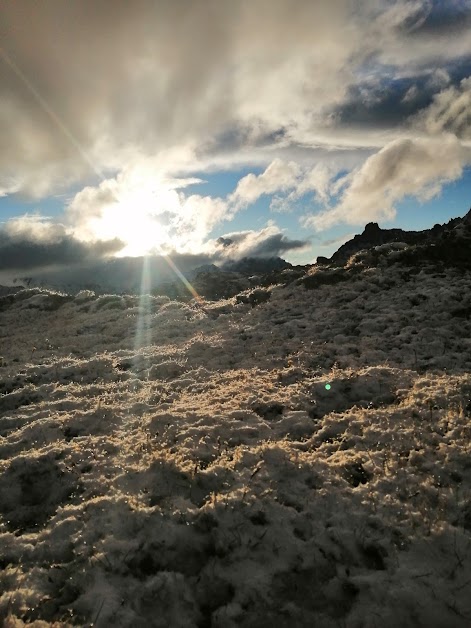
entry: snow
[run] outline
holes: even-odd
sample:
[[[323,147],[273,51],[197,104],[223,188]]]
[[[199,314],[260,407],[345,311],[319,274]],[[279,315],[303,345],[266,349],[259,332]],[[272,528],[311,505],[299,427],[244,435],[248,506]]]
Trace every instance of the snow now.
[[[409,626],[458,627],[471,625],[471,468],[470,463],[471,367],[470,274],[449,269],[388,267],[365,268],[359,254],[347,266],[355,271],[339,283],[329,283],[329,271],[319,270],[319,282],[271,286],[250,299],[245,295],[215,302],[177,302],[164,297],[95,294],[85,290],[74,296],[33,289],[0,298],[0,618],[4,626],[223,627],[303,626],[361,628]]]

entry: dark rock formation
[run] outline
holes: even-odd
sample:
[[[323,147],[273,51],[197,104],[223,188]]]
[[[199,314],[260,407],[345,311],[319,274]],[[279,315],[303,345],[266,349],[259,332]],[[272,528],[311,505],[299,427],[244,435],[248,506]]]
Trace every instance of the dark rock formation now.
[[[399,229],[381,229],[377,223],[368,223],[365,228],[362,234],[355,235],[353,239],[343,244],[331,258],[330,262],[336,264],[344,264],[355,253],[359,251],[372,248],[376,246],[393,242],[404,242],[408,244],[417,244],[426,242],[428,236],[428,232],[406,231]]]
[[[470,256],[471,250],[471,210],[462,218],[455,218],[443,225],[436,224],[430,229],[419,231],[407,231],[400,229],[381,229],[377,223],[368,223],[363,232],[341,246],[330,258],[318,258],[318,265],[332,264],[338,266],[343,266],[351,256],[360,251],[374,248],[384,244],[399,242],[408,244],[410,248],[402,252],[395,258],[413,264],[423,260],[434,262],[442,261],[445,265],[467,266],[471,264]]]

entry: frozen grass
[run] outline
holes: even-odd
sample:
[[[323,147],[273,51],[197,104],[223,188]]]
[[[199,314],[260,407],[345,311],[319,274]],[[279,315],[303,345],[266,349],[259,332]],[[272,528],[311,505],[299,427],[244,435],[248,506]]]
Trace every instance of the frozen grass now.
[[[471,366],[469,309],[471,281],[469,274],[393,268],[357,270],[337,284],[323,279],[272,289],[255,304],[244,297],[203,304],[83,293],[76,298],[35,291],[11,295],[1,304],[0,333],[0,620],[6,626],[126,626],[225,627],[303,626],[354,628],[411,626],[464,627],[471,625],[471,467],[470,462]]]

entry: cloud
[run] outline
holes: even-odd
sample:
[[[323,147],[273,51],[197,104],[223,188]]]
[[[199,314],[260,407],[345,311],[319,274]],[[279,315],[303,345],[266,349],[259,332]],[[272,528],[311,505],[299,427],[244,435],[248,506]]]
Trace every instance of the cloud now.
[[[181,210],[178,214],[176,226],[174,228],[176,232],[176,241],[180,247],[194,250],[202,247],[205,240],[214,227],[225,219],[229,219],[233,216],[228,208],[227,204],[223,199],[210,197],[211,196],[192,195],[185,198],[182,197]]]
[[[471,21],[471,3],[467,0],[452,0],[445,3],[441,0],[399,0],[392,3],[380,2],[381,8],[365,33],[366,40],[363,45],[370,47],[374,59],[383,65],[400,69],[402,75],[411,74],[419,70],[449,64],[460,58],[469,57],[471,38],[471,30],[465,26]]]
[[[282,196],[277,196],[272,199],[270,203],[270,209],[277,212],[290,211],[296,206],[296,202],[302,197],[307,194],[312,193],[315,199],[324,205],[327,204],[333,188],[333,179],[336,173],[341,169],[339,165],[335,168],[324,163],[317,163],[313,168],[303,169],[289,194]]]
[[[143,247],[154,253],[198,253],[206,248],[208,238],[213,230],[224,221],[230,221],[239,210],[255,202],[262,195],[272,195],[276,192],[285,193],[284,197],[277,197],[280,202],[293,203],[302,195],[311,192],[326,201],[333,168],[319,163],[312,168],[276,159],[259,175],[249,174],[241,179],[233,192],[224,198],[185,193],[182,188],[196,180],[160,179],[139,166],[123,171],[113,178],[105,180],[96,186],[88,186],[75,195],[69,204],[66,215],[69,225],[79,237],[87,241],[95,239],[98,235],[104,238],[118,237],[129,243],[121,254],[141,254]],[[274,251],[284,251],[284,239],[279,241],[273,241]],[[271,208],[277,209],[274,200]]]
[[[0,84],[0,195],[16,194],[43,197],[63,191],[72,197],[61,220],[82,243],[119,238],[129,242],[121,254],[136,254],[143,242],[149,250],[195,253],[205,249],[216,228],[265,195],[273,211],[290,210],[309,194],[325,206],[341,195],[333,207],[305,221],[305,226],[332,224],[333,220],[358,222],[393,215],[395,202],[409,194],[424,198],[438,192],[443,183],[458,177],[464,162],[461,148],[448,135],[443,144],[446,155],[441,168],[427,140],[443,133],[455,135],[464,145],[469,139],[469,78],[471,74],[471,2],[467,0],[364,0],[252,0],[180,2],[160,0],[113,1],[76,2],[19,0],[1,4]],[[240,180],[231,196],[216,198],[184,189],[202,174],[241,167],[255,171]],[[339,183],[335,177],[347,169],[350,173]],[[413,164],[414,155],[431,163]],[[395,164],[389,173],[386,159]]]
[[[286,163],[279,159],[275,159],[266,169],[263,173],[257,176],[251,173],[242,178],[238,183],[236,188],[230,198],[231,202],[237,207],[244,206],[251,204],[258,200],[263,195],[271,195],[277,192],[286,191],[296,186],[300,171],[299,166],[293,162]]]
[[[265,0],[222,2],[211,0],[189,3],[115,0],[112,12],[108,0],[36,3],[18,0],[0,5],[0,20],[2,24],[0,123],[3,138],[0,153],[0,189],[5,193],[24,192],[39,197],[77,181],[108,178],[140,158],[158,159],[162,167],[173,173],[183,167],[197,171],[204,159],[246,159],[244,150],[249,148],[251,164],[262,156],[266,165],[278,156],[267,157],[265,148],[303,144],[313,147],[325,143],[340,147],[360,141],[349,133],[333,136],[331,112],[349,100],[350,90],[381,70],[389,76],[409,76],[425,68],[442,68],[469,56],[471,29],[457,27],[469,18],[469,3],[454,3],[439,37],[449,37],[438,51],[436,43],[440,3],[418,0],[413,2],[377,0],[353,3],[349,0]]]
[[[338,125],[348,128],[353,125],[361,128],[367,131],[373,127],[380,128],[396,128],[401,126],[407,118],[431,103],[436,88],[429,83],[430,77],[427,73],[411,76],[392,79],[386,76],[373,76],[354,85],[349,88],[348,97],[337,107],[332,111],[332,115]]]
[[[446,3],[441,0],[433,0],[426,3],[420,3],[417,7],[413,18],[407,26],[409,31],[414,33],[415,36],[434,37],[452,36],[461,34],[471,27],[471,3],[467,0],[448,0]]]
[[[354,32],[347,45],[332,45],[331,37],[339,36],[349,20],[348,1],[311,3],[304,0],[262,0],[228,3],[210,0],[182,5],[166,0],[160,2],[115,0],[112,12],[107,0],[90,3],[67,3],[51,0],[43,6],[20,0],[0,5],[2,29],[2,92],[0,115],[3,148],[0,152],[1,187],[40,195],[76,179],[103,176],[140,156],[151,156],[161,152],[164,164],[169,152],[179,147],[189,160],[191,153],[207,139],[229,133],[238,126],[246,130],[246,142],[257,144],[260,137],[273,138],[290,117],[305,120],[305,98],[330,99],[343,92],[343,82],[336,80],[356,41]]]
[[[471,70],[471,58],[465,62],[458,63],[450,67],[435,68],[431,67],[421,68],[406,75],[391,76],[387,71],[375,72],[349,87],[346,98],[329,112],[332,120],[341,128],[357,127],[370,134],[373,128],[401,131],[409,126],[409,119],[431,106],[435,99],[446,98],[445,93],[452,97],[467,89]],[[445,89],[444,96],[440,93]]]
[[[0,267],[2,271],[13,270],[35,270],[39,268],[56,265],[73,265],[110,256],[118,251],[123,247],[123,243],[116,239],[105,241],[97,241],[86,243],[80,241],[67,231],[63,225],[46,220],[36,216],[27,216],[22,218],[11,220],[4,224],[0,230]]]
[[[450,132],[463,139],[471,140],[471,76],[460,82],[459,86],[451,86],[444,90],[434,95],[432,104],[418,113],[411,121],[412,124],[430,135],[436,135],[445,132]]]
[[[36,240],[26,239],[26,234],[20,235],[14,226],[15,236],[7,236],[3,229],[0,233],[0,264],[8,256],[9,262],[2,265],[1,280],[10,282],[15,278],[27,276],[33,278],[35,284],[73,292],[83,288],[101,291],[137,291],[141,288],[144,264],[144,257],[126,257],[112,258],[108,256],[119,243],[113,242],[82,243],[67,235],[63,227],[48,223],[40,225],[46,229]],[[286,237],[273,223],[258,231],[247,231],[231,233],[206,243],[205,250],[197,254],[168,251],[168,255],[150,255],[145,258],[146,278],[150,289],[162,283],[174,282],[179,283],[181,279],[174,269],[191,277],[195,269],[213,264],[221,265],[229,261],[237,261],[245,257],[271,258],[302,250],[309,247],[309,241],[295,240]],[[33,218],[22,221],[27,229],[39,221]],[[52,231],[47,234],[50,225]]]
[[[106,238],[117,237],[127,242],[127,247],[123,249],[122,255],[140,255],[144,250],[163,253],[174,251],[182,253],[194,253],[201,250],[208,235],[216,225],[233,214],[226,201],[220,198],[186,193],[182,190],[200,179],[165,179],[146,164],[123,170],[116,177],[104,180],[98,186],[87,186],[72,198],[66,210],[66,220],[77,235],[87,241],[96,239],[97,234]]]
[[[287,237],[273,224],[269,224],[268,226],[258,231],[249,230],[230,233],[222,236],[212,243],[214,249],[215,260],[220,261],[227,259],[236,260],[245,257],[273,257],[282,256],[289,252],[305,249],[310,246],[310,242],[306,240],[294,240]]]
[[[335,173],[334,169],[323,163],[318,163],[311,170],[307,171],[304,177],[300,182],[295,192],[297,196],[301,196],[309,192],[314,192],[317,198],[321,201],[325,203],[328,201],[332,179]]]
[[[263,195],[271,196],[275,195],[270,202],[270,208],[274,211],[290,211],[298,199],[308,193],[313,193],[319,201],[326,203],[328,199],[331,181],[335,173],[334,166],[323,163],[317,163],[312,167],[301,166],[293,161],[287,162],[276,158],[259,176],[251,173],[240,179],[233,193],[228,196],[228,204],[235,211],[254,203]],[[337,164],[337,170],[341,167]]]
[[[361,167],[351,175],[337,205],[318,214],[306,217],[303,224],[320,230],[325,229],[337,223],[362,224],[371,220],[391,220],[395,214],[394,204],[407,196],[414,196],[421,200],[427,200],[437,195],[444,183],[455,180],[462,174],[463,166],[467,161],[471,161],[471,155],[465,151],[454,135],[448,135],[433,139],[403,139],[393,141],[377,153],[367,159]]]
[[[144,257],[122,257],[110,259],[90,259],[71,266],[61,266],[50,269],[42,269],[28,270],[28,276],[33,278],[35,284],[43,286],[75,292],[81,289],[89,289],[101,292],[138,292],[141,288],[143,279]],[[192,255],[173,252],[171,256],[172,265],[165,256],[150,256],[145,258],[146,280],[150,291],[157,285],[170,282],[181,282],[174,269],[175,266],[181,273],[189,273],[197,267],[212,263],[212,258],[206,254]]]

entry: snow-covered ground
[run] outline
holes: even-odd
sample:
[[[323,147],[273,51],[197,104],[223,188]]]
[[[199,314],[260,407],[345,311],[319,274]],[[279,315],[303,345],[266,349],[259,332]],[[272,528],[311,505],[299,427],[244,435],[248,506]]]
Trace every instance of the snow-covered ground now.
[[[394,267],[362,270],[348,281],[307,290],[302,284],[271,287],[271,299],[254,307],[236,300],[178,303],[163,297],[101,296],[84,293],[74,297],[31,290],[0,298],[0,620],[4,626],[195,627],[305,627],[328,628],[467,627],[471,626],[471,275],[423,268],[420,272]]]

